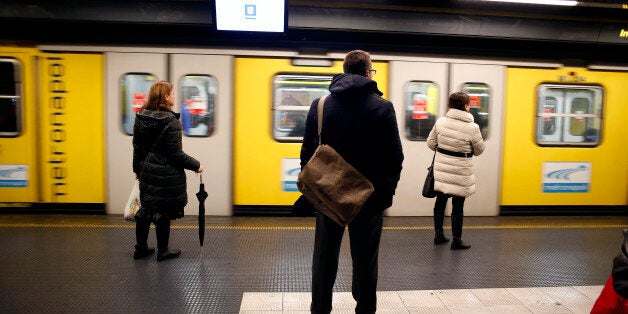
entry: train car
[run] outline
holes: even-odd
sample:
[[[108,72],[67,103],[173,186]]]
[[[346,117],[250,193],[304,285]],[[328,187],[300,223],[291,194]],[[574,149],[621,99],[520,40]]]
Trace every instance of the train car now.
[[[333,75],[342,72],[343,51],[306,56],[295,51],[68,46],[46,46],[30,47],[0,47],[1,103],[0,158],[0,201],[5,208],[20,209],[46,208],[100,210],[108,214],[121,214],[133,184],[131,139],[135,112],[143,105],[152,82],[163,79],[174,82],[177,102],[174,110],[182,112],[183,150],[200,160],[205,169],[202,177],[209,193],[206,214],[223,216],[238,215],[287,214],[299,194],[295,183],[299,170],[299,155],[305,117],[312,101],[325,94]],[[567,67],[559,63],[373,54],[376,83],[395,106],[405,157],[401,177],[393,205],[385,214],[392,216],[432,216],[433,200],[420,197],[420,188],[433,154],[424,143],[436,119],[446,114],[448,94],[462,90],[471,96],[471,110],[488,146],[484,154],[474,159],[478,191],[466,201],[465,216],[494,216],[507,214],[594,213],[625,212],[628,201],[628,157],[624,148],[628,131],[620,126],[628,110],[623,104],[628,95],[623,85],[628,79],[628,70],[619,68]],[[198,215],[196,194],[200,177],[188,171],[189,202],[185,214]]]

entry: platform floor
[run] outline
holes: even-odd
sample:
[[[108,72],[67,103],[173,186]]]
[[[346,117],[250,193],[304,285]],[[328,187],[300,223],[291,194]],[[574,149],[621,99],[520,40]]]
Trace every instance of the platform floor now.
[[[0,214],[0,307],[3,313],[308,313],[314,226],[314,218],[278,217],[207,217],[204,245],[199,246],[197,217],[186,217],[173,223],[170,246],[182,249],[182,257],[158,263],[155,256],[141,260],[133,260],[134,223],[123,221],[121,215],[70,215]],[[628,216],[614,217],[465,217],[464,240],[472,244],[472,249],[464,251],[451,251],[448,246],[433,246],[432,217],[385,217],[381,244],[377,313],[588,313],[610,273],[614,256],[619,253],[623,227],[628,229]],[[350,296],[351,266],[348,243],[345,237],[334,295],[334,313],[353,313],[354,302]],[[155,245],[154,229],[150,231],[149,244]]]

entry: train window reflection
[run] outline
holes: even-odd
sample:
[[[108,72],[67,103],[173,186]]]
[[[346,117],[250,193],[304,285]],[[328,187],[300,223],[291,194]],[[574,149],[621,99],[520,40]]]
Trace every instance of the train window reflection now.
[[[191,137],[207,137],[213,135],[215,128],[215,102],[217,91],[217,82],[215,78],[207,75],[186,75],[181,78],[179,84],[179,101],[181,116],[181,121],[184,134]]]
[[[483,83],[465,83],[461,91],[468,94],[470,99],[470,108],[469,112],[473,115],[475,123],[479,125],[482,136],[485,141],[488,137],[489,115],[490,93],[489,86]]]
[[[133,135],[133,130],[136,112],[137,113],[147,100],[150,89],[153,83],[157,82],[157,77],[148,73],[127,73],[122,76],[120,82],[120,87],[122,102],[122,127],[124,132],[129,135]]]
[[[412,81],[407,83],[404,88],[405,120],[405,134],[408,139],[414,141],[425,141],[435,122],[438,114],[438,86],[432,82]]]
[[[602,121],[603,99],[603,89],[597,86],[558,85],[543,84],[538,88],[537,124],[536,139],[538,145],[565,146],[596,146],[600,141]]]
[[[310,106],[313,100],[319,97],[329,94],[328,90],[332,79],[332,75],[302,74],[280,74],[273,77],[273,117],[272,130],[274,138],[279,141],[296,142],[302,141],[305,129],[305,123]]]
[[[20,77],[21,67],[17,60],[13,59],[4,59],[0,58],[0,137],[17,137],[21,132],[22,127],[21,116],[21,92],[20,88],[21,84]]]

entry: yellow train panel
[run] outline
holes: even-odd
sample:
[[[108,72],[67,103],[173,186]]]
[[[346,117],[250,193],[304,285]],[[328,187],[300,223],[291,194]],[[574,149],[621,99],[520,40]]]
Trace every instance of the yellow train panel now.
[[[40,144],[41,156],[41,184],[43,201],[55,203],[105,203],[104,128],[103,56],[99,54],[44,54],[40,60],[40,116],[41,140]]]
[[[272,101],[273,77],[278,74],[335,74],[342,73],[342,61],[335,61],[332,67],[319,67],[293,66],[290,59],[272,58],[235,58],[235,75],[236,79],[234,101],[234,205],[268,205],[273,206],[292,205],[298,196],[299,192],[288,192],[283,190],[281,164],[283,159],[299,159],[301,143],[280,143],[273,138],[271,125],[272,121]],[[374,62],[374,67],[378,70],[375,79],[384,96],[388,95],[388,64],[383,62]]]
[[[628,80],[628,73],[604,72],[590,71],[580,68],[543,69],[509,68],[507,72],[507,80],[504,139],[503,178],[501,197],[501,205],[610,205],[626,205],[628,201],[628,154],[626,148],[628,130],[625,126],[625,119],[628,115],[628,108],[625,104],[628,94],[626,87]],[[535,125],[537,102],[537,89],[540,84],[547,83],[565,84],[576,82],[580,84],[589,84],[602,86],[605,94],[602,117],[601,142],[597,147],[541,147],[535,143]],[[590,163],[591,168],[590,186],[588,192],[574,193],[543,193],[543,164],[552,162],[581,162]]]
[[[16,137],[6,137],[0,138],[0,165],[3,170],[19,169],[19,177],[25,180],[17,184],[12,180],[0,184],[0,202],[38,202],[38,173],[36,142],[37,130],[36,115],[35,72],[34,61],[37,56],[37,50],[30,48],[6,47],[0,47],[0,58],[15,59],[19,65],[21,80],[21,117],[22,132]],[[8,177],[15,177],[14,174]]]

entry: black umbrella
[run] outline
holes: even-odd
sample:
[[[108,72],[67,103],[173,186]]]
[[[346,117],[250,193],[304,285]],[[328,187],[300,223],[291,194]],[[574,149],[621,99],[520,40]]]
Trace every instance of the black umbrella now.
[[[198,215],[199,227],[199,240],[202,248],[204,242],[205,224],[205,207],[204,200],[208,197],[208,193],[205,191],[204,184],[202,180],[202,173],[200,176],[200,182],[199,191],[196,195],[199,201],[199,211]]]

